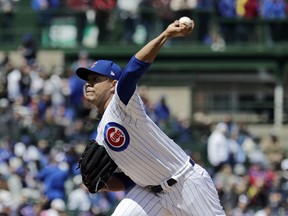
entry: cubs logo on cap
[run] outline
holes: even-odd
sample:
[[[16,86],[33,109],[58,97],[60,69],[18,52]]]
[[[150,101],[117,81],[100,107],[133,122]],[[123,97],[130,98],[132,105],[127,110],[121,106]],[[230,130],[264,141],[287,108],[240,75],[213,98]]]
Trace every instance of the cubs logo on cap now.
[[[109,148],[115,151],[121,151],[125,150],[128,146],[130,141],[130,138],[128,133],[126,129],[121,125],[117,123],[113,122],[110,122],[106,124],[104,131],[104,138]]]

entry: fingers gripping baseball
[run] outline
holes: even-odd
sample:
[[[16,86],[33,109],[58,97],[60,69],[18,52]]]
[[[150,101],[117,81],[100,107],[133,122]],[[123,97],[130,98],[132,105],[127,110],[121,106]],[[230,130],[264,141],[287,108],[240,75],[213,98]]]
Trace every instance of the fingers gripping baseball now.
[[[179,20],[175,20],[173,23],[168,26],[166,30],[167,34],[171,37],[183,37],[188,35],[193,32],[194,26],[194,21],[188,18],[190,20],[184,20],[184,21],[180,19]]]

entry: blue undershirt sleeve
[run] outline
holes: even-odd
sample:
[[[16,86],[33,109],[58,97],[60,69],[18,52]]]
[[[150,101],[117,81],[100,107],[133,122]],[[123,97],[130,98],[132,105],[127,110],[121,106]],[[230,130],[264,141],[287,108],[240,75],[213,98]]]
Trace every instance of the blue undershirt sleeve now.
[[[128,63],[124,69],[118,82],[117,88],[117,92],[121,101],[126,105],[127,105],[135,90],[137,85],[138,80],[141,78],[144,73],[149,67],[151,64],[139,60],[134,56],[133,56]]]

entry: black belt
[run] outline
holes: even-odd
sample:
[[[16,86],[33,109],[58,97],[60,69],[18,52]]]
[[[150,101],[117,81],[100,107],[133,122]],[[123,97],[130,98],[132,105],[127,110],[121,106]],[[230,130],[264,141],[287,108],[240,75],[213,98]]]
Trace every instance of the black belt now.
[[[161,185],[157,185],[155,186],[151,186],[150,188],[153,192],[157,194],[158,193],[162,192],[163,190],[163,189]],[[170,187],[177,183],[177,181],[175,179],[171,178],[167,180],[167,183]],[[195,163],[191,158],[189,161],[193,167],[195,164]]]

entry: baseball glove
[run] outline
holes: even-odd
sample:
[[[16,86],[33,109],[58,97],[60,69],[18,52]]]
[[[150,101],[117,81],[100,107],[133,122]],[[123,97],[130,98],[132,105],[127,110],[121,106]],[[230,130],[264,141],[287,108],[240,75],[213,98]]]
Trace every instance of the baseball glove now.
[[[104,146],[100,145],[92,139],[83,152],[79,161],[79,166],[82,177],[83,184],[87,187],[90,193],[95,193],[102,189],[109,179],[117,167],[116,163],[111,159],[106,150]]]

